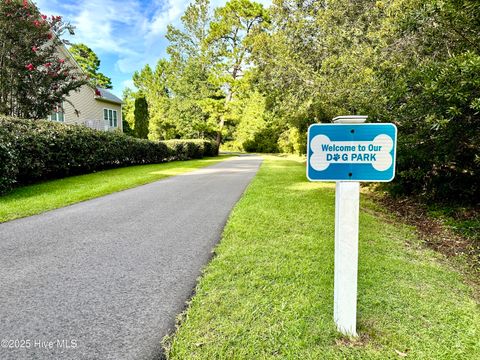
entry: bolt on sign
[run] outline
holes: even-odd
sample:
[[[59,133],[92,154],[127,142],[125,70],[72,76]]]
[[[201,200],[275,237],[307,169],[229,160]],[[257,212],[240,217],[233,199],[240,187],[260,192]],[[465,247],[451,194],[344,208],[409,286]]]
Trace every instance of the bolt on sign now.
[[[360,182],[388,182],[394,179],[395,172],[397,128],[391,123],[365,124],[366,116],[341,116],[333,119],[334,124],[314,124],[309,127],[307,149],[307,178],[311,181],[336,181],[335,230],[334,308],[334,320],[339,331],[346,335],[356,336],[356,314],[358,259],[358,234]]]

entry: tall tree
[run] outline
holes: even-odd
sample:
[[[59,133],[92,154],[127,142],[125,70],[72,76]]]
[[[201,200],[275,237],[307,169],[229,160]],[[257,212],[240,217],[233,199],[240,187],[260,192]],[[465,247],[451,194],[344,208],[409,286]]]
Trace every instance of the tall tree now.
[[[169,111],[170,93],[168,84],[169,78],[170,63],[166,60],[162,59],[158,61],[154,71],[148,64],[140,71],[134,73],[133,78],[134,83],[139,91],[137,96],[144,96],[148,104],[149,112],[149,138],[153,140],[163,140],[175,137],[175,126],[169,117]]]
[[[96,53],[90,48],[84,44],[80,43],[81,44],[74,44],[68,49],[71,53],[76,61],[85,72],[88,76],[92,85],[108,89],[112,89],[111,79],[103,74],[99,70],[101,62]]]
[[[64,23],[59,15],[48,17],[40,13],[36,7],[28,1],[12,1],[0,1],[0,67],[0,113],[19,117],[37,119],[45,118],[53,109],[64,101],[70,92],[79,88],[86,83],[86,79],[60,55],[58,49],[64,45],[60,37],[67,31],[73,34],[73,29],[68,23]]]
[[[222,140],[222,130],[228,115],[230,102],[234,99],[237,88],[240,86],[239,81],[243,76],[250,63],[250,57],[254,42],[255,36],[259,34],[264,30],[269,21],[268,11],[261,4],[253,2],[249,0],[230,0],[225,6],[215,9],[214,19],[210,24],[210,31],[207,39],[208,45],[214,47],[215,55],[222,61],[218,63],[216,71],[216,78],[217,84],[226,91],[225,104],[225,110],[220,117],[219,128],[216,141],[219,146]]]
[[[243,86],[240,81],[243,77],[246,69],[250,64],[249,58],[253,41],[253,36],[261,31],[268,16],[262,5],[245,0],[234,0],[227,4],[225,8],[218,9],[212,19],[208,0],[196,0],[190,4],[181,19],[183,27],[179,28],[169,26],[166,36],[169,41],[168,51],[169,59],[161,59],[154,70],[148,64],[140,71],[135,73],[133,78],[136,86],[146,96],[150,113],[150,139],[166,139],[174,137],[189,137],[216,138],[219,143],[225,130],[225,122],[230,121],[228,130],[231,134],[238,113],[232,109],[236,106],[231,104],[235,93],[239,94]],[[234,39],[232,45],[228,39],[231,35]]]
[[[148,135],[149,123],[149,116],[148,105],[146,100],[144,96],[140,96],[135,99],[135,107],[134,112],[135,122],[134,133],[136,137],[140,138],[147,139]]]
[[[214,134],[217,125],[201,105],[203,100],[217,95],[219,88],[210,82],[210,74],[217,60],[213,57],[213,53],[206,43],[211,19],[210,4],[209,0],[196,0],[189,5],[181,19],[182,23],[182,30],[169,25],[166,37],[170,43],[167,50],[170,56],[171,79],[170,84],[171,97],[170,106],[171,116],[179,119],[179,135],[193,137],[209,137]]]
[[[129,135],[134,135],[133,131],[135,123],[134,111],[135,107],[135,93],[128,87],[124,89],[122,98],[123,102],[122,107],[122,112],[123,132]]]
[[[166,36],[169,41],[168,51],[169,59],[160,59],[153,70],[148,64],[141,70],[136,72],[133,77],[135,85],[145,96],[149,105],[150,121],[149,139],[166,139],[182,137],[209,137],[215,134],[217,123],[212,121],[201,105],[202,100],[219,91],[209,81],[209,77],[213,64],[212,53],[206,45],[205,40],[209,30],[210,13],[208,0],[196,0],[189,5],[181,19],[182,23],[181,29],[169,25]]]
[[[182,30],[178,29],[171,25],[168,25],[166,37],[170,41],[167,51],[171,57],[172,61],[182,64],[192,58],[196,58],[208,56],[209,49],[205,47],[205,40],[208,35],[211,18],[210,9],[210,0],[196,0],[189,5],[181,18]]]

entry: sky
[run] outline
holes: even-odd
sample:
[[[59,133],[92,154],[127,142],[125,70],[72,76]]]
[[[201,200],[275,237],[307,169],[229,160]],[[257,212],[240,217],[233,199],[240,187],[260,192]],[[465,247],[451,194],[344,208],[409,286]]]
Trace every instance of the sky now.
[[[41,12],[47,15],[61,15],[65,20],[75,26],[75,36],[67,38],[74,43],[83,43],[92,48],[101,60],[100,71],[112,79],[114,93],[121,98],[124,87],[133,87],[132,76],[135,71],[141,69],[147,63],[154,67],[160,57],[165,57],[167,43],[165,35],[168,24],[180,26],[180,18],[191,0],[34,0]],[[211,0],[211,7],[223,6],[228,0]],[[271,0],[255,0],[267,6],[271,4]]]

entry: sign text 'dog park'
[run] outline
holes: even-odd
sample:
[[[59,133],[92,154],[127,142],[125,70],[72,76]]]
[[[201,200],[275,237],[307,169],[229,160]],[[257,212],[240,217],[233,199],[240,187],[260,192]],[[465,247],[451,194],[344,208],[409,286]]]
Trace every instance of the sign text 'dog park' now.
[[[307,167],[307,178],[312,181],[344,181],[385,182],[391,181],[395,174],[395,163],[397,130],[394,124],[315,124],[309,127],[308,136]]]

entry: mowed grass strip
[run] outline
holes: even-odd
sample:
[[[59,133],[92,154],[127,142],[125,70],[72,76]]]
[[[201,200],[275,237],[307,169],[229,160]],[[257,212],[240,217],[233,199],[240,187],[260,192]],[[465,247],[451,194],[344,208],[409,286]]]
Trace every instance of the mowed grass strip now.
[[[171,176],[178,175],[220,162],[230,157],[225,155],[189,161],[175,161],[166,163],[143,165],[106,170],[94,173],[54,180],[18,188],[0,198],[0,222],[11,220],[36,214],[112,193],[145,184]]]
[[[334,224],[334,184],[310,183],[305,180],[305,166],[300,162],[267,156],[258,174],[232,213],[214,257],[205,270],[188,309],[183,315],[177,333],[164,340],[168,359],[398,359],[404,357],[414,359],[478,359],[480,354],[480,311],[472,296],[472,289],[463,284],[461,275],[446,265],[435,252],[422,248],[409,227],[384,222],[377,216],[365,213],[360,215],[360,244],[358,306],[358,339],[349,339],[338,333],[333,322]]]

